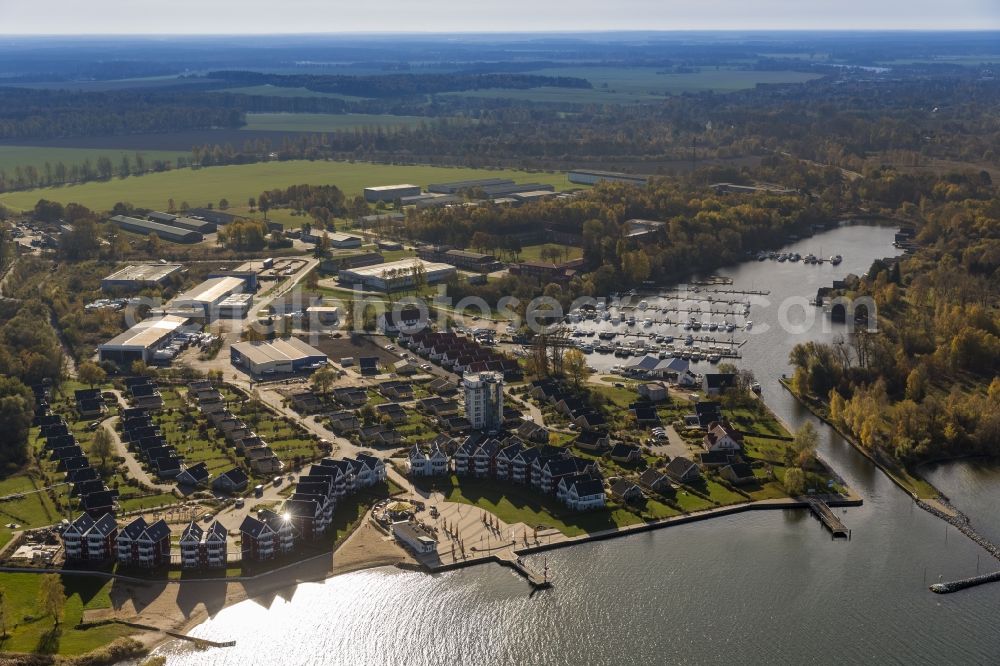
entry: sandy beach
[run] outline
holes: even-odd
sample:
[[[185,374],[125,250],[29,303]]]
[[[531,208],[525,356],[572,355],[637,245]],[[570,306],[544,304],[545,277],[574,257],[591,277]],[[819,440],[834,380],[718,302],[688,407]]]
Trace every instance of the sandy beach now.
[[[387,536],[365,520],[334,552],[320,555],[256,577],[251,580],[227,581],[223,580],[157,581],[138,583],[115,580],[110,593],[112,608],[88,612],[85,621],[113,619],[157,628],[134,636],[150,648],[169,638],[165,631],[185,633],[228,606],[249,599],[268,605],[280,592],[304,582],[317,582],[338,575],[368,568],[417,562]]]

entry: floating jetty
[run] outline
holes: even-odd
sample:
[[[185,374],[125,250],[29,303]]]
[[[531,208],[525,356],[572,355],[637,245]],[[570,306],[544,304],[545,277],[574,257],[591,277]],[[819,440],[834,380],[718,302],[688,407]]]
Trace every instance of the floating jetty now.
[[[810,508],[812,512],[830,531],[834,537],[850,538],[851,533],[850,531],[823,500],[812,497],[807,499]]]
[[[1000,581],[1000,570],[992,573],[950,582],[937,583],[930,585],[930,590],[939,594],[946,594],[988,583]]]

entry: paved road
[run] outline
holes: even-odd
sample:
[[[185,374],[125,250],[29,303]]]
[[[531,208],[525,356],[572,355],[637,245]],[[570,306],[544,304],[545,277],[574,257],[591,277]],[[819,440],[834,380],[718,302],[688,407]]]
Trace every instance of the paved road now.
[[[173,491],[175,485],[161,483],[145,471],[134,455],[127,447],[115,429],[115,425],[119,422],[119,417],[115,416],[102,422],[102,427],[110,433],[113,441],[116,453],[124,458],[128,475],[143,484],[162,492],[168,493]]]

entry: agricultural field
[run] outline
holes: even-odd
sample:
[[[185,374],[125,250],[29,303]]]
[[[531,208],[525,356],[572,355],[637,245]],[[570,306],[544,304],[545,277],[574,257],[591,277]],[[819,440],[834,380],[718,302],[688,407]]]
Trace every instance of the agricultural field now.
[[[266,190],[300,184],[335,184],[349,196],[360,195],[366,186],[404,182],[425,186],[433,182],[503,177],[522,182],[540,182],[550,184],[561,190],[572,189],[566,174],[561,172],[533,172],[509,169],[483,169],[440,167],[417,165],[395,165],[354,162],[294,160],[290,161],[176,170],[137,177],[69,186],[44,188],[0,194],[0,203],[10,208],[24,210],[32,208],[39,199],[44,198],[64,203],[75,202],[96,210],[110,210],[116,202],[127,201],[136,206],[158,209],[164,207],[168,199],[199,206],[225,198],[234,203],[244,202]]]
[[[12,175],[16,167],[34,167],[44,174],[46,162],[53,167],[60,161],[68,167],[74,165],[81,165],[88,160],[94,165],[100,157],[108,157],[116,169],[120,164],[124,155],[134,164],[137,153],[148,163],[158,160],[174,163],[178,157],[190,157],[190,151],[141,150],[133,151],[123,149],[79,148],[43,146],[0,145],[0,170]]]
[[[220,89],[214,92],[238,94],[283,97],[322,97],[338,99],[346,101],[360,101],[366,99],[362,97],[314,91],[306,88],[283,87],[267,84],[262,85],[238,87]]]
[[[246,124],[242,129],[248,131],[330,132],[368,128],[378,128],[388,130],[417,127],[424,123],[433,122],[433,118],[417,116],[399,116],[380,114],[331,114],[309,113],[247,113]]]
[[[730,92],[754,87],[759,84],[802,83],[820,77],[816,74],[792,71],[761,71],[726,68],[702,68],[698,71],[689,73],[666,72],[659,68],[591,67],[546,68],[535,70],[530,73],[545,76],[564,76],[584,78],[594,84],[592,89],[582,89],[543,87],[524,90],[492,89],[446,93],[450,95],[483,98],[501,98],[537,102],[596,103],[629,103],[654,102],[667,95],[702,91]]]

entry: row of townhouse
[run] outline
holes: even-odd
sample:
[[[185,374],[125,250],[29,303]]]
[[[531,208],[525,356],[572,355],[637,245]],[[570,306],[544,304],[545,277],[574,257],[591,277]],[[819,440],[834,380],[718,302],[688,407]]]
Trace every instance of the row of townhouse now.
[[[436,441],[425,447],[414,446],[407,457],[410,474],[416,476],[445,475],[453,469],[458,476],[469,476],[477,478],[490,478],[505,482],[531,486],[541,493],[554,496],[573,510],[586,510],[604,506],[605,498],[601,474],[598,464],[573,455],[565,448],[546,445],[536,446],[527,445],[516,436],[508,436],[502,440],[479,433],[473,433],[460,444],[449,459],[446,448]]]
[[[427,329],[422,329],[413,333],[401,332],[398,341],[400,345],[459,374],[483,372],[501,372],[507,381],[520,379],[522,372],[518,362],[475,340],[460,336],[452,332],[434,332]]]
[[[151,410],[157,410],[162,408],[164,403],[157,384],[151,378],[144,376],[137,377],[129,377],[124,380],[130,403],[132,407]]]
[[[267,442],[254,433],[244,421],[230,412],[226,405],[220,392],[209,381],[201,380],[188,384],[188,394],[208,420],[223,436],[229,445],[235,448],[236,452],[244,457],[250,469],[260,475],[280,474],[285,466],[278,458]]]
[[[361,454],[352,459],[323,459],[311,465],[307,473],[300,475],[292,495],[286,500],[280,513],[264,509],[255,516],[247,516],[240,527],[242,556],[245,561],[265,561],[291,552],[299,540],[312,540],[324,534],[330,527],[338,501],[349,495],[384,482],[386,478],[385,462],[374,456]]]
[[[123,442],[145,462],[159,479],[175,479],[183,468],[183,458],[176,448],[167,441],[146,409],[138,407],[131,407],[123,410],[120,421]]]
[[[529,388],[529,394],[536,399],[548,401],[557,411],[565,416],[570,422],[583,429],[597,430],[606,429],[607,421],[603,414],[572,393],[562,383],[549,379],[533,381]]]
[[[120,529],[113,515],[108,513],[96,519],[85,512],[64,528],[61,535],[66,560],[70,563],[102,563],[112,560],[125,567],[154,568],[169,564],[171,559],[171,530],[163,519],[150,523],[139,516]],[[179,543],[181,562],[185,568],[222,567],[226,565],[228,536],[224,527],[216,520],[206,530],[193,521],[183,532]]]
[[[97,471],[91,465],[85,453],[62,416],[49,413],[36,416],[35,421],[40,430],[40,435],[45,438],[44,451],[52,461],[57,462],[56,471],[65,472],[65,482],[71,484],[70,496],[78,500],[80,508],[90,514],[95,520],[114,510],[114,503],[118,496],[118,491],[109,489]]]

